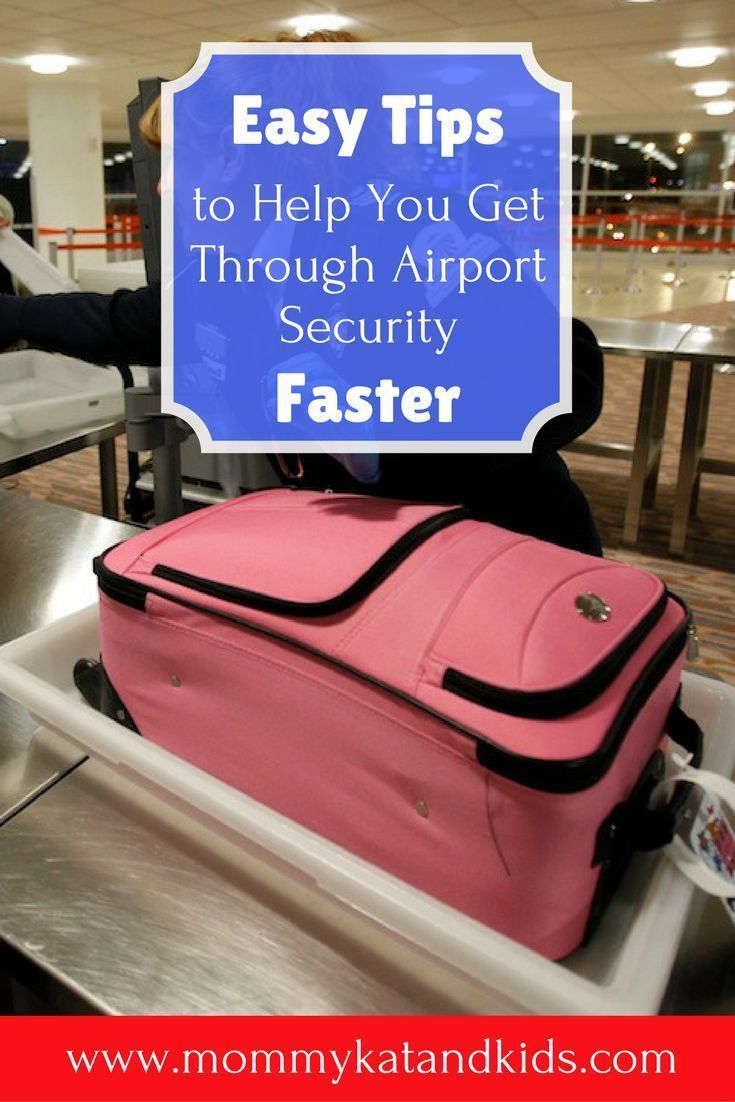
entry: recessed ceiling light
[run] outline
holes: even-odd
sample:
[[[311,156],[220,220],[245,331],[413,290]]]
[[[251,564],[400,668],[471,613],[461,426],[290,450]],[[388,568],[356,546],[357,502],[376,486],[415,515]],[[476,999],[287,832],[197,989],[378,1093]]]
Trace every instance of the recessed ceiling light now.
[[[33,72],[46,75],[55,75],[63,73],[67,71],[70,65],[75,64],[75,59],[64,55],[52,54],[38,54],[29,56],[25,60],[28,65]]]
[[[4,137],[0,137],[0,146],[3,146],[7,144],[8,140],[8,139]]]
[[[636,150],[641,150],[643,142],[636,140],[629,142],[630,148]]]
[[[713,116],[722,116],[732,114],[735,110],[735,101],[729,100],[716,100],[704,105],[707,114]]]
[[[627,145],[630,141],[630,135],[624,134],[617,134],[614,138],[615,144],[620,145]]]
[[[727,93],[731,86],[730,82],[724,80],[720,81],[699,82],[693,86],[693,90],[696,96],[705,98],[721,96]]]
[[[681,132],[678,137],[678,144],[685,145],[692,141],[692,134],[689,132]]]
[[[303,37],[318,31],[340,31],[349,25],[352,21],[347,17],[335,12],[326,12],[322,13],[309,13],[295,17],[287,21],[297,36]]]
[[[725,51],[717,47],[693,47],[676,50],[670,55],[678,67],[689,68],[704,67],[714,63]]]
[[[655,143],[649,142],[643,146],[644,152],[653,153],[656,148]]]

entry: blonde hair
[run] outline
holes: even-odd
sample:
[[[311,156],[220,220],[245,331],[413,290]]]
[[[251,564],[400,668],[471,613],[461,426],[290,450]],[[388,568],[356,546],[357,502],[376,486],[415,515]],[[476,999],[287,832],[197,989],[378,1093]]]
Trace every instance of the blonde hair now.
[[[154,149],[160,150],[161,144],[161,100],[160,95],[148,108],[141,117],[138,124],[140,133],[145,142]]]
[[[317,29],[301,36],[286,32],[280,33],[274,41],[281,42],[311,42],[322,43],[357,42],[361,40],[348,31],[326,30]],[[139,131],[145,142],[154,149],[160,150],[161,144],[161,100],[159,96],[144,113],[139,121]],[[242,36],[234,40],[242,42],[261,42],[266,40]]]

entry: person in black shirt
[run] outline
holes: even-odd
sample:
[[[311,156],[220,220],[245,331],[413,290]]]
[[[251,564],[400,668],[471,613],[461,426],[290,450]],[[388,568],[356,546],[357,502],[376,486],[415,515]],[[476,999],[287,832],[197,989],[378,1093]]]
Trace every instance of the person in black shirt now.
[[[360,484],[333,456],[311,455],[303,457],[303,485],[417,500],[454,501],[465,504],[477,515],[500,525],[593,554],[601,554],[599,539],[587,501],[571,478],[558,450],[586,431],[600,415],[603,390],[603,357],[591,329],[574,319],[572,350],[574,407],[572,413],[554,418],[538,432],[532,455],[438,454],[382,454],[380,476],[376,484]],[[23,297],[0,295],[0,349],[22,338],[36,347],[99,363],[156,365],[160,364],[161,290],[157,283],[135,291],[120,290],[111,295],[80,293]]]

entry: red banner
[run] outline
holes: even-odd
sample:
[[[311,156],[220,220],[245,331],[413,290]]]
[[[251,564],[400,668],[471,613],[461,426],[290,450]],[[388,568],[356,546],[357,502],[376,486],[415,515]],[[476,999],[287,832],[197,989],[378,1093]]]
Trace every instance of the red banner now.
[[[0,1025],[0,1101],[5,1102],[183,1102],[244,1100],[309,1102],[313,1100],[431,1102],[491,1099],[495,1102],[646,1100],[728,1102],[735,1097],[731,1045],[733,1034],[732,1018],[599,1018],[579,1017],[426,1018],[210,1017],[146,1018],[8,1017]]]

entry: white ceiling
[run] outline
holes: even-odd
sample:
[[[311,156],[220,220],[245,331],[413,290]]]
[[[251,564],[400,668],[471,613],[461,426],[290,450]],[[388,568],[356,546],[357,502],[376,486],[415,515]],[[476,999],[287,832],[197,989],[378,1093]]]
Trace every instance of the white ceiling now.
[[[200,40],[224,40],[245,35],[268,38],[287,27],[289,18],[327,10],[337,11],[355,21],[349,27],[362,38],[377,40],[531,41],[541,65],[551,74],[574,83],[575,106],[580,112],[574,131],[735,129],[735,118],[709,118],[690,89],[695,80],[729,79],[735,82],[735,0],[658,0],[654,3],[629,3],[622,0],[356,0],[330,0],[324,5],[311,0],[220,0],[216,4],[193,0],[24,0],[14,11],[6,5],[0,26],[0,132],[14,138],[26,135],[26,88],[29,80],[93,82],[101,88],[105,138],[126,139],[125,103],[136,93],[138,77],[156,75],[172,77],[187,69],[197,54]],[[729,52],[712,66],[695,70],[677,69],[666,54],[685,45],[718,45]],[[63,76],[36,77],[16,60],[37,52],[68,53],[81,62]]]

